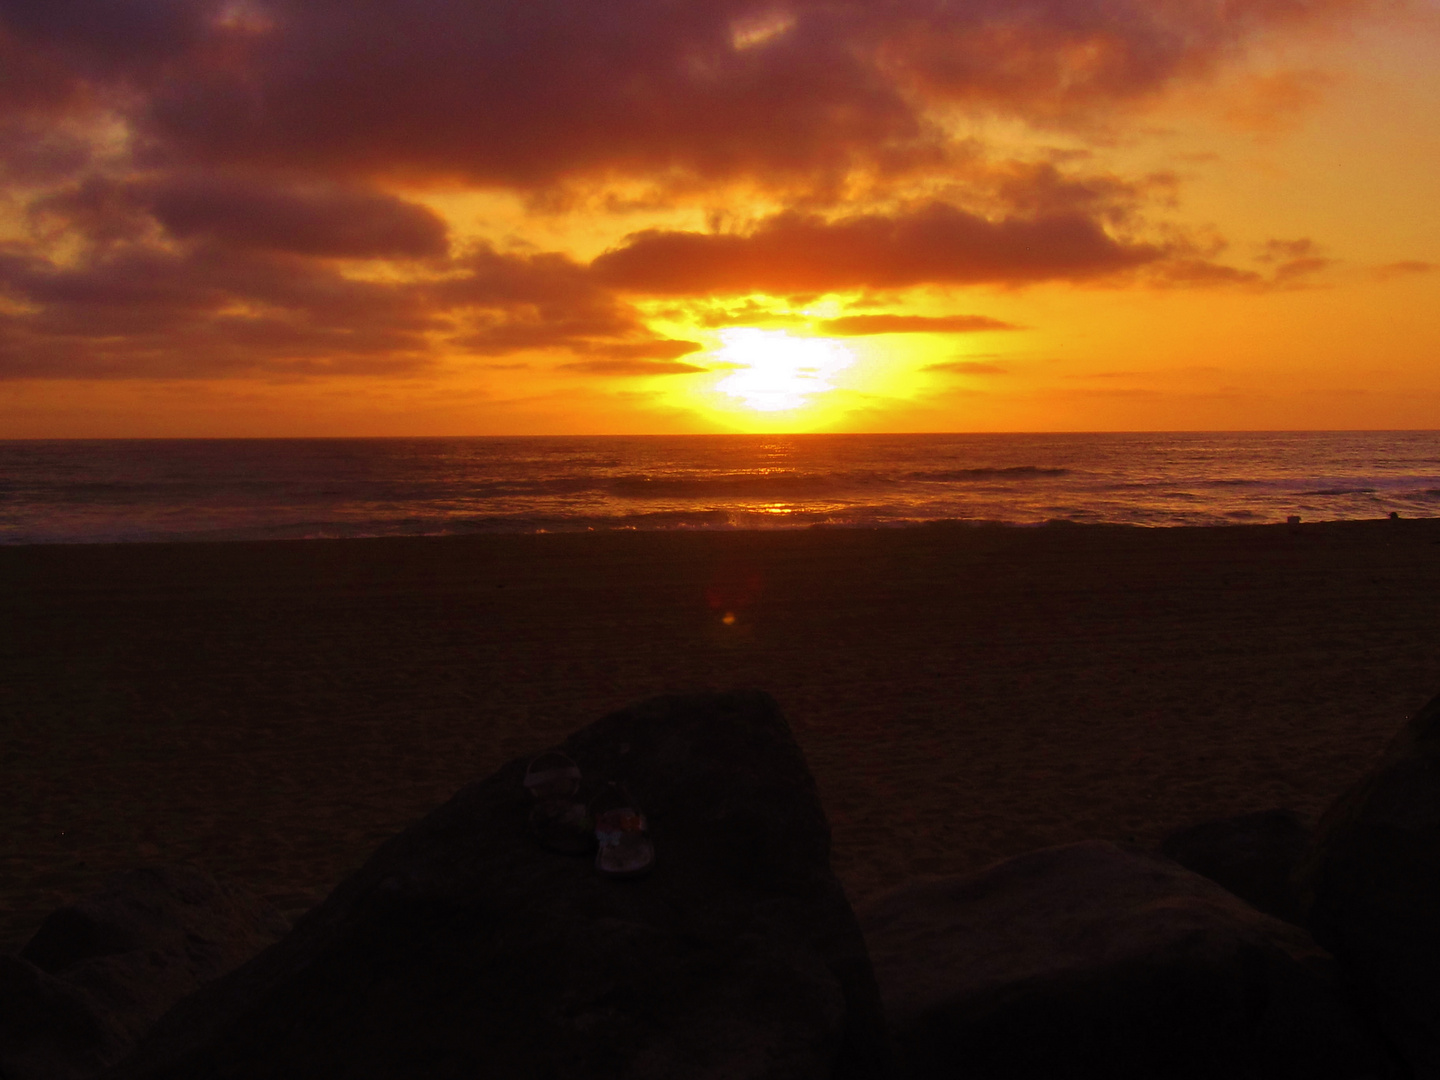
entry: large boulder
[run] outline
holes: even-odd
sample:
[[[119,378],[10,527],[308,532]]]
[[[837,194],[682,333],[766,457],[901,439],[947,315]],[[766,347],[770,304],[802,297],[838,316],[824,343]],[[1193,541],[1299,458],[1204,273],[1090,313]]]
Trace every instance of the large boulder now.
[[[384,845],[281,943],[176,1007],[113,1074],[114,1078],[317,1077],[445,1080],[452,1077],[805,1078],[874,1076],[883,1071],[886,1050],[879,996],[854,916],[828,864],[829,829],[800,750],[772,699],[756,691],[653,699],[613,714],[576,733],[559,749],[579,763],[589,795],[604,781],[623,783],[648,817],[657,860],[647,877],[621,881],[597,875],[592,856],[558,854],[531,836],[524,759],[473,785]]]
[[[1342,963],[1361,1000],[1411,1064],[1418,1077],[1440,1078],[1440,700],[1437,696],[1412,718],[1391,742],[1377,766],[1320,818],[1311,854],[1297,874],[1309,929]]]
[[[1268,1080],[1349,1080],[1386,1075],[1368,1039],[1340,1001],[1330,958],[1300,929],[1258,912],[1215,884],[1151,852],[1090,840],[1012,858],[975,875],[917,882],[900,888],[861,909],[859,915],[885,1003],[898,1078],[1049,1078]]]
[[[0,953],[0,1077],[4,1080],[81,1080],[96,1073],[119,1057],[130,1045],[124,1026],[108,1014],[103,1004],[78,987],[49,974],[17,956]]]
[[[177,1000],[249,959],[285,934],[290,926],[274,908],[239,887],[189,866],[156,866],[112,875],[99,891],[50,914],[18,956],[0,956],[0,1075],[7,1080],[70,1080],[91,1075],[116,1060]]]
[[[1188,869],[1218,883],[1260,911],[1293,923],[1301,921],[1300,905],[1291,877],[1310,847],[1310,831],[1303,819],[1291,809],[1272,809],[1194,825],[1169,833],[1161,842],[1159,852]]]

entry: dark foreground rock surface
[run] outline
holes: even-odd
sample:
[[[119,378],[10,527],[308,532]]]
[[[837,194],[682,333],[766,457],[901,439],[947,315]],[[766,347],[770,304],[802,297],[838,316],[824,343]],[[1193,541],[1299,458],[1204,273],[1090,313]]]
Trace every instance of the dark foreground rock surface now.
[[[1300,816],[1289,809],[1274,809],[1198,824],[1168,834],[1160,844],[1159,852],[1188,869],[1218,883],[1260,911],[1293,923],[1301,922],[1301,905],[1291,878],[1310,847],[1310,830]]]
[[[1385,1065],[1338,995],[1333,962],[1301,929],[1257,912],[1215,884],[1157,855],[1098,840],[1024,854],[971,876],[914,883],[882,897],[859,912],[888,1015],[898,1078],[1028,1078],[1267,1080],[1347,1080],[1388,1075]]]
[[[1435,698],[1413,717],[1390,744],[1377,768],[1329,809],[1318,824],[1312,853],[1297,875],[1307,909],[1306,922],[1317,939],[1338,956],[1364,1005],[1401,1050],[1421,1080],[1440,1078],[1440,699]]]
[[[805,1078],[875,1076],[882,1071],[886,1049],[879,996],[854,916],[828,865],[829,830],[804,760],[774,702],[761,692],[658,698],[608,716],[571,737],[561,748],[580,764],[590,794],[601,781],[623,781],[648,816],[658,858],[648,877],[624,882],[597,877],[590,858],[551,853],[530,838],[523,760],[472,786],[385,845],[278,945],[180,1004],[111,1075],[117,1078],[319,1077],[445,1080],[450,1077]]]
[[[174,1003],[204,983],[230,971],[280,938],[290,926],[274,908],[232,883],[221,882],[195,867],[161,866],[129,871],[112,876],[98,892],[51,914],[18,956],[0,956],[0,1076],[7,1080],[66,1080],[89,1076],[116,1060]]]

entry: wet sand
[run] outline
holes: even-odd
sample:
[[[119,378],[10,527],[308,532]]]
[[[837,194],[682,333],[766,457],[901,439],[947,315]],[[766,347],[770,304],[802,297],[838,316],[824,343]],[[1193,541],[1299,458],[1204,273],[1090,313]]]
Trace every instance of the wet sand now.
[[[771,691],[796,729],[834,827],[834,867],[856,900],[917,875],[968,871],[1032,848],[1094,836],[1153,844],[1169,829],[1200,820],[1283,805],[1313,817],[1366,769],[1404,718],[1440,689],[1440,520],[1191,529],[927,527],[907,530],[746,533],[632,533],[218,544],[0,548],[0,949],[18,947],[51,908],[94,887],[105,873],[151,861],[189,861],[237,879],[294,913],[314,902],[386,838],[472,780],[632,700],[663,691],[748,685]]]

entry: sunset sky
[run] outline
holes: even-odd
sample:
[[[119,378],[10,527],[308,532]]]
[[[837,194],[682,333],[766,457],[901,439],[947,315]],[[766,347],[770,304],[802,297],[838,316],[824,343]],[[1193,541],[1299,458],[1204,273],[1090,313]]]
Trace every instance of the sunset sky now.
[[[627,0],[0,0],[0,437],[625,433],[711,431],[989,431],[1436,427],[1440,398],[1440,0],[877,0],[853,3]]]

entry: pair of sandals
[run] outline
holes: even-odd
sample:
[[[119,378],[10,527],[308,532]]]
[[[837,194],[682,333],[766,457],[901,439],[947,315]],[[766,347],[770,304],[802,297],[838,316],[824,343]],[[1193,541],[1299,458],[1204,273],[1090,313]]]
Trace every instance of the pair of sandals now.
[[[577,798],[581,784],[581,771],[572,759],[558,752],[548,752],[530,761],[523,783],[535,801],[530,816],[530,830],[544,847],[567,854],[586,854],[595,849],[595,869],[603,876],[614,878],[634,878],[648,873],[655,859],[654,846],[647,834],[647,821],[624,786],[610,782],[588,806]]]

